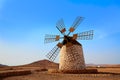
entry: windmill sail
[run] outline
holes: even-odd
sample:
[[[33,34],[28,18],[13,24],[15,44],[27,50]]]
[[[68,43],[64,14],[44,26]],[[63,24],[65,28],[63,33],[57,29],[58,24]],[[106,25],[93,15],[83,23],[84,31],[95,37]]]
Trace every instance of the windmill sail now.
[[[93,30],[88,31],[82,32],[77,34],[77,39],[80,40],[89,40],[93,39]],[[75,34],[74,33],[74,35],[75,35]]]
[[[50,59],[48,60],[54,61],[58,54],[60,50],[61,49],[57,46],[56,46],[45,56],[48,58]]]
[[[66,31],[63,19],[60,19],[56,24],[56,28],[64,35],[65,35],[65,31]]]
[[[71,32],[75,32],[74,31],[79,25],[83,20],[85,18],[78,16],[73,23],[69,30],[68,36]]]
[[[64,38],[59,36],[60,35],[52,35],[46,34],[45,37],[44,43],[48,43],[57,41],[61,38]]]

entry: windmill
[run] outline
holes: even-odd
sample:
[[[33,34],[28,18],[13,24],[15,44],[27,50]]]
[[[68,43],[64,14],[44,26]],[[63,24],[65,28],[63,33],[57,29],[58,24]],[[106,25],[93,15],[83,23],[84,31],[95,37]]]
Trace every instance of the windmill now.
[[[79,25],[83,20],[85,18],[78,16],[75,20],[70,28],[68,33],[66,34],[65,35],[66,30],[63,19],[60,19],[56,24],[56,28],[60,31],[63,36],[64,37],[60,37],[60,35],[45,35],[45,43],[48,43],[58,41],[61,39],[63,39],[63,41],[61,43],[59,42],[46,56],[49,60],[54,61],[58,54],[60,53],[59,71],[60,70],[81,70],[85,69],[85,64],[84,57],[83,53],[82,44],[77,41],[78,40],[92,40],[93,38],[93,30],[91,30],[75,34],[72,35],[74,36],[68,36],[73,32],[74,32]]]

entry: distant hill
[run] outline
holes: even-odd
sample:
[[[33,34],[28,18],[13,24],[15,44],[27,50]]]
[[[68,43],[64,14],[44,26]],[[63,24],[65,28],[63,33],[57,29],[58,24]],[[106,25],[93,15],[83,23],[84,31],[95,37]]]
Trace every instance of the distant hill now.
[[[120,64],[100,64],[101,67],[120,67]]]
[[[0,67],[4,67],[8,65],[6,65],[0,64]]]
[[[55,68],[57,69],[59,66],[59,64],[57,63],[52,62],[48,60],[44,59],[45,60],[41,60],[33,62],[29,64],[23,66],[32,67],[39,67],[48,69],[52,68],[56,69]]]
[[[98,66],[95,64],[86,64],[86,66]]]
[[[87,67],[120,67],[120,64],[86,64]]]
[[[49,69],[51,68],[56,69],[54,68],[58,69],[59,67],[59,63],[52,62],[48,60],[44,59],[45,60],[41,60],[33,62],[29,64],[23,65],[21,66],[32,67],[37,67]],[[120,67],[120,64],[86,64],[87,67]]]

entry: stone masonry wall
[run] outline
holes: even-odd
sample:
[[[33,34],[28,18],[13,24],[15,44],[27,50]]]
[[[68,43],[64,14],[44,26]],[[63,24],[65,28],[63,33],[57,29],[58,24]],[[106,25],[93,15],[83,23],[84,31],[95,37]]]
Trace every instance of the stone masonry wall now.
[[[60,52],[60,62],[59,69],[62,70],[80,70],[85,69],[85,63],[84,59],[82,46],[78,45],[73,45],[68,47],[67,48],[65,44],[61,49]]]

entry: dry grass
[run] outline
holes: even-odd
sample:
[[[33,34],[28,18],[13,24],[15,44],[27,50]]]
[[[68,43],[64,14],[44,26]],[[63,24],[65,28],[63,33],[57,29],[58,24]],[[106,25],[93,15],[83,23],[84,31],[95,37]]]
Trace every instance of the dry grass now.
[[[96,69],[100,72],[110,72],[107,74],[104,73],[103,75],[102,73],[96,74],[91,73],[93,74],[68,74],[56,73],[58,70],[56,69],[48,69],[48,72],[46,68],[42,68],[42,69],[38,67],[30,67],[26,68],[28,67],[23,68],[25,67],[15,67],[17,68],[13,68],[12,70],[9,71],[15,71],[18,69],[20,70],[21,68],[21,71],[27,71],[29,69],[29,71],[34,71],[29,75],[24,75],[20,72],[15,73],[15,72],[11,74],[16,74],[13,76],[11,75],[11,77],[7,77],[3,79],[1,77],[0,80],[120,80],[120,73],[120,68],[87,68],[90,69]],[[108,74],[110,73],[119,73],[119,74],[115,75],[117,74]],[[4,71],[0,71],[0,73],[4,74],[3,73]],[[50,71],[55,72],[55,73],[49,73]],[[10,70],[5,70],[5,72],[10,72],[8,71]],[[8,76],[8,74],[10,75],[11,73],[7,73]]]
[[[3,77],[18,76],[23,75],[31,74],[31,71],[29,70],[19,70],[21,71],[17,70],[19,71],[4,71],[0,72],[0,77],[4,78]]]
[[[59,70],[57,69],[48,69],[48,73],[59,73]]]
[[[21,66],[17,67],[8,67],[0,68],[0,75],[3,75],[1,76],[0,76],[0,80],[120,80],[120,74],[120,68],[109,68],[111,67],[107,68],[86,68],[89,70],[90,69],[95,70],[97,69],[99,73],[100,71],[101,73],[97,74],[93,74],[91,71],[91,74],[68,74],[56,73],[59,71],[56,69],[48,69],[44,67],[34,67],[28,66],[22,67],[24,66]],[[119,73],[119,74],[115,75],[117,74],[109,74],[109,73]],[[32,73],[28,75],[24,75],[26,74],[28,74],[30,71]],[[107,73],[102,74],[103,72],[107,72],[108,74],[105,74]],[[7,78],[2,78],[2,76],[6,77]],[[27,73],[27,72],[24,71],[28,71],[29,72]],[[55,72],[53,73],[50,72]],[[9,77],[10,76],[12,77]]]
[[[48,69],[48,72],[51,73],[63,73],[76,74],[90,74],[95,73],[93,74],[98,73],[97,69],[90,69],[78,70],[65,70],[53,69]]]
[[[13,70],[13,67],[0,67],[0,71],[2,71]]]
[[[118,68],[113,68],[110,67],[106,68],[86,68],[89,69],[97,69],[99,73],[100,72],[104,72],[115,73],[120,73],[120,67]]]
[[[98,71],[101,72],[107,72],[116,73],[120,73],[120,68],[98,68]]]
[[[50,73],[43,71],[45,72],[37,72],[30,75],[22,76],[10,77],[2,79],[4,80],[119,80],[120,79],[120,75],[105,74],[68,74],[54,73]]]
[[[98,72],[97,69],[87,69],[83,70],[60,70],[61,73],[65,73],[78,74],[90,74],[94,73],[94,74]]]

